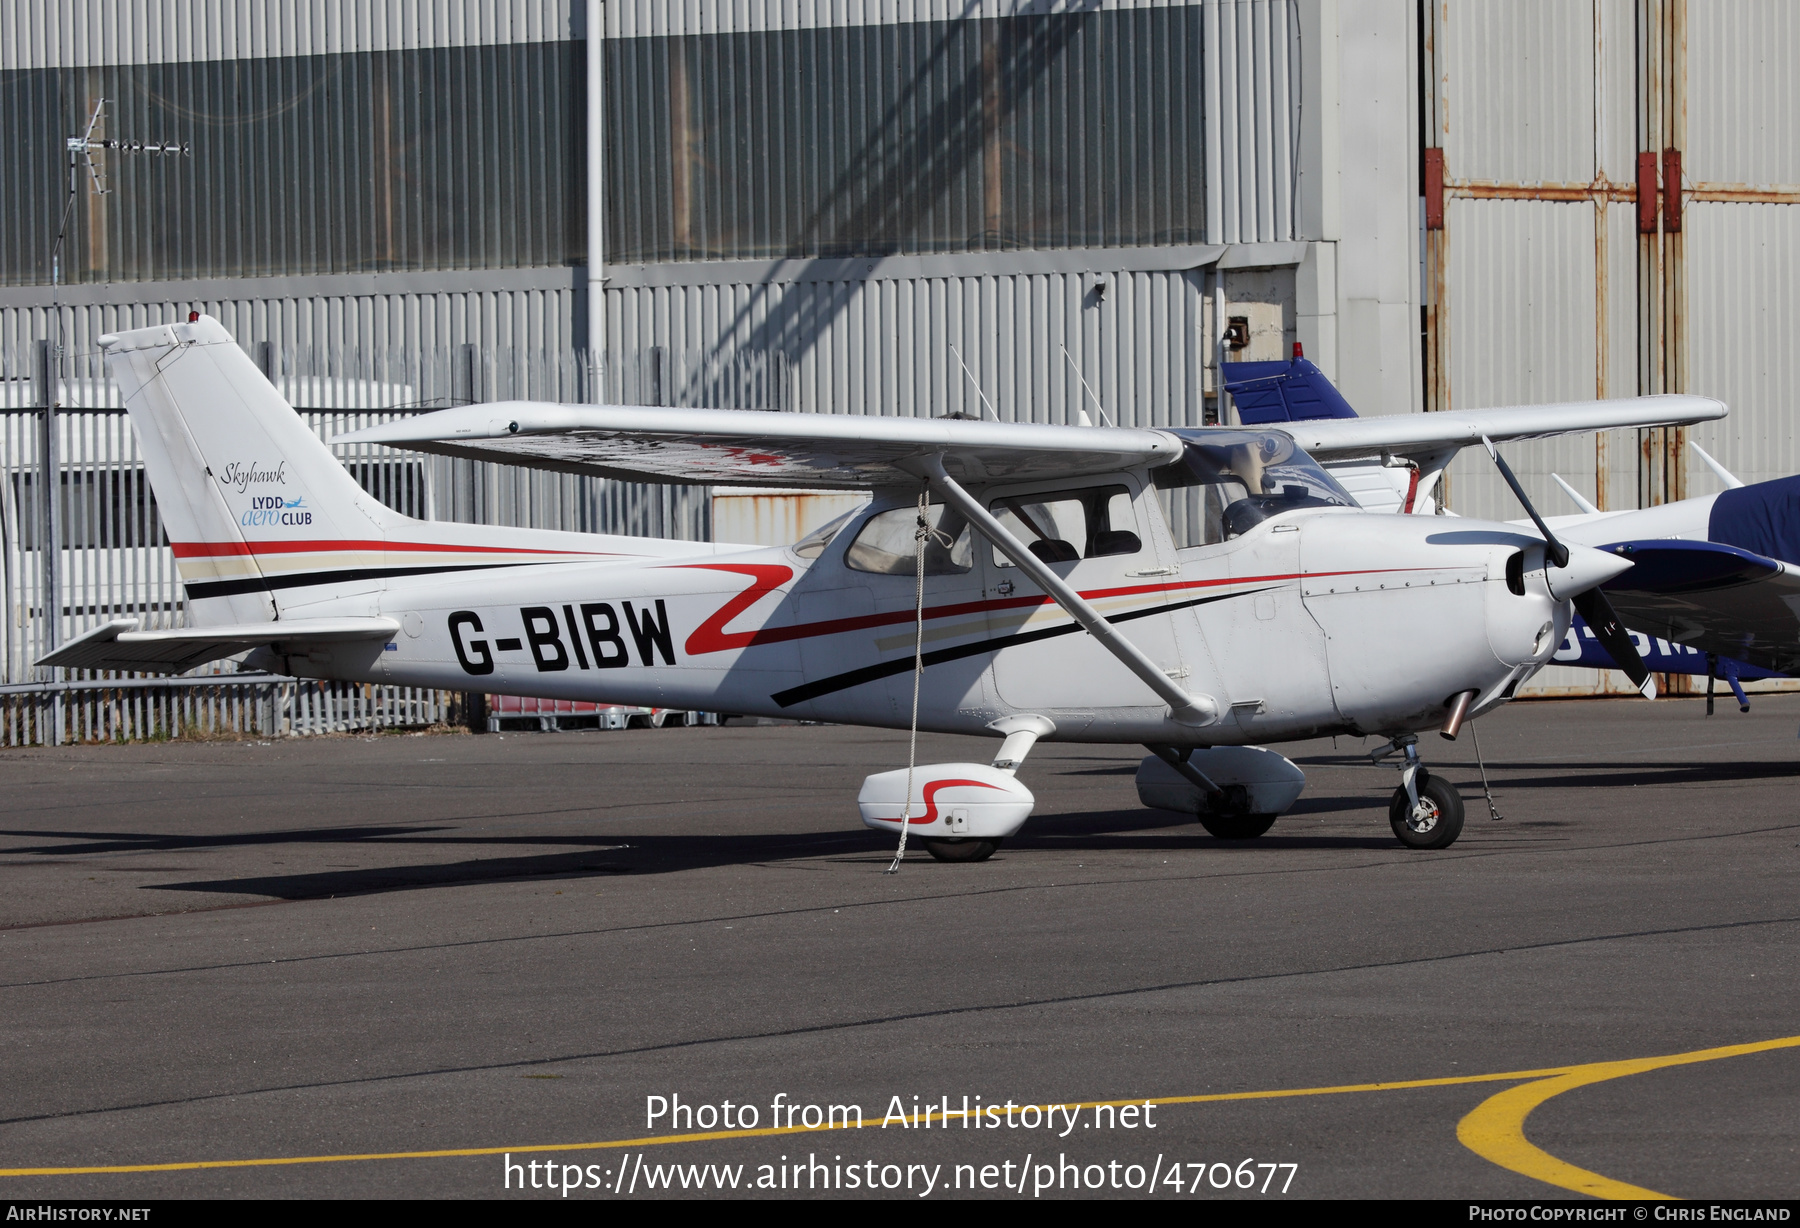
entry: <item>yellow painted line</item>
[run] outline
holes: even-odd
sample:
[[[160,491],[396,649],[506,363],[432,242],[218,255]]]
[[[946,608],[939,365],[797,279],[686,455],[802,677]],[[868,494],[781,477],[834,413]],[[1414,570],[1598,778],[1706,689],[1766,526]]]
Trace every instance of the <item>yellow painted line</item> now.
[[[1477,1153],[1515,1171],[1527,1171],[1489,1151],[1478,1115],[1510,1094],[1530,1088],[1551,1088],[1518,1113],[1518,1123],[1541,1101],[1576,1086],[1645,1070],[1800,1045],[1800,1036],[1769,1041],[1656,1058],[1460,1076],[1315,1087],[1078,1102],[1055,1105],[1060,1110],[1090,1111],[1098,1107],[1159,1106],[1252,1101],[1460,1086],[1491,1082],[1525,1082],[1525,1088],[1514,1088],[1485,1102],[1459,1124],[1459,1139]],[[431,1159],[643,1148],[685,1143],[821,1133],[833,1130],[878,1128],[881,1119],[871,1118],[864,1122],[697,1132],[563,1144],[534,1144],[372,1153],[186,1161],[151,1164],[0,1169],[0,1177],[92,1175],[265,1167],[391,1160]],[[934,1111],[921,1116],[932,1124],[945,1123],[961,1114]],[[1525,1143],[1520,1130],[1518,1142],[1550,1165],[1562,1163]],[[1029,1106],[1045,1112],[1050,1105],[1015,1106],[1014,1113]],[[1627,1197],[1661,1197],[1647,1192]],[[1607,1182],[1593,1173],[1584,1177]],[[1613,1182],[1621,1190],[1636,1188]],[[1584,1172],[1563,1164],[1570,1173]],[[1475,1134],[1467,1133],[1473,1120]]]
[[[1466,1147],[1501,1167],[1571,1191],[1604,1199],[1665,1200],[1671,1196],[1609,1178],[1564,1162],[1527,1141],[1523,1124],[1531,1112],[1546,1101],[1574,1089],[1648,1071],[1800,1046],[1800,1035],[1749,1044],[1729,1046],[1661,1057],[1594,1063],[1572,1067],[1552,1077],[1510,1088],[1485,1100],[1458,1123],[1458,1138]]]

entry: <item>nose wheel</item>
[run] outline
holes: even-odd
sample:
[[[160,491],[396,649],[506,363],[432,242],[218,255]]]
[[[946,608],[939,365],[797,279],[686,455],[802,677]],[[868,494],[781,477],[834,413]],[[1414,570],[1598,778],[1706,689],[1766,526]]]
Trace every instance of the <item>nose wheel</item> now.
[[[1394,793],[1390,803],[1390,823],[1397,838],[1407,847],[1421,849],[1442,849],[1452,844],[1462,832],[1464,821],[1464,807],[1459,793],[1449,782],[1429,774],[1419,758],[1414,735],[1402,735],[1371,757],[1381,758],[1397,749],[1403,751],[1402,784]]]
[[[1429,775],[1421,767],[1413,779],[1416,801],[1404,785],[1396,789],[1390,804],[1390,823],[1397,838],[1408,848],[1439,849],[1447,847],[1460,836],[1464,821],[1464,807],[1458,791],[1444,779]]]

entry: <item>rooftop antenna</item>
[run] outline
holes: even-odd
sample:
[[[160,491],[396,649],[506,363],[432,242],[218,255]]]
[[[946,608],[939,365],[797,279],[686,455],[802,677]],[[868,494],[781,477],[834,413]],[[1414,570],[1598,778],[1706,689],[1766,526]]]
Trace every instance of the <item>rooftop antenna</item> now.
[[[1079,366],[1069,353],[1065,344],[1060,347],[1065,358],[1073,369],[1087,394],[1096,406],[1096,410],[1103,422],[1110,427],[1115,425],[1107,416],[1099,399],[1087,382]],[[1082,425],[1092,425],[1085,418],[1084,412]]]
[[[97,98],[83,134],[64,138],[69,167],[67,197],[52,252],[51,313],[56,339],[42,343],[44,392],[42,465],[44,548],[41,554],[42,582],[48,619],[48,641],[52,650],[61,643],[62,601],[60,500],[51,493],[61,487],[57,477],[61,464],[58,413],[61,395],[66,395],[62,380],[62,363],[67,347],[59,294],[63,281],[63,255],[70,221],[80,189],[80,171],[84,163],[95,195],[111,194],[94,155],[106,150],[123,154],[188,155],[191,151],[187,144],[131,141],[97,136],[107,99]],[[59,702],[55,710],[55,736],[59,743],[63,737],[63,708]],[[61,678],[60,668],[52,671],[52,679]]]
[[[87,169],[92,190],[97,195],[111,194],[111,189],[106,185],[101,164],[95,161],[95,154],[108,151],[124,154],[137,154],[190,156],[192,148],[186,143],[132,141],[96,136],[107,100],[98,98],[85,130],[81,135],[66,137],[65,148],[68,155],[68,193],[53,252],[52,263],[52,286],[62,285],[61,266],[68,225],[79,190],[79,173],[83,163]]]
[[[997,423],[1001,420],[986,396],[979,383],[962,358],[955,345],[950,345],[951,353],[955,356],[965,375],[974,387],[981,401]]]

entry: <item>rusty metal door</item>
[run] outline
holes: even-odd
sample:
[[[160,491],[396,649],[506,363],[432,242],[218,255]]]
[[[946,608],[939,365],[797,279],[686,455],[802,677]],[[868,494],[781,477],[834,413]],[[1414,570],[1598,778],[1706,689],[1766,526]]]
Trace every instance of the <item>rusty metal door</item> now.
[[[1676,392],[1722,396],[1734,406],[1728,425],[1699,430],[1709,451],[1756,481],[1772,452],[1793,457],[1791,412],[1743,370],[1794,360],[1722,355],[1755,336],[1767,352],[1794,348],[1765,322],[1769,304],[1731,291],[1732,281],[1756,281],[1757,244],[1738,237],[1754,230],[1764,260],[1800,253],[1800,176],[1786,66],[1800,48],[1800,21],[1778,3],[1738,4],[1714,0],[1524,0],[1430,0],[1422,9],[1422,276],[1426,400],[1431,410]],[[1556,472],[1605,510],[1648,506],[1718,489],[1709,473],[1690,490],[1686,429],[1672,428],[1518,445],[1509,458],[1547,512],[1574,512],[1550,480]],[[1513,519],[1520,511],[1485,459],[1465,453],[1450,473],[1449,505],[1464,514]],[[1594,676],[1559,668],[1540,675],[1535,690],[1592,692]],[[1688,306],[1695,277],[1704,288],[1706,309],[1696,320]],[[1696,231],[1705,236],[1698,261],[1687,247]],[[1690,131],[1703,132],[1701,150],[1688,151]],[[1696,347],[1692,323],[1708,330],[1706,344]]]

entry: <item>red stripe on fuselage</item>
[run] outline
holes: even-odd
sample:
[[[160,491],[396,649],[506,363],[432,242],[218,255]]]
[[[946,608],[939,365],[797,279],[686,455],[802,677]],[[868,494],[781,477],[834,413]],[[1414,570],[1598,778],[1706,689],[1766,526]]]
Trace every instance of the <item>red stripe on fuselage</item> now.
[[[574,557],[638,557],[620,556],[616,552],[571,551],[536,548],[358,540],[313,540],[305,541],[215,542],[172,542],[172,550],[176,558],[326,552],[416,552],[563,555]]]
[[[724,628],[736,616],[792,578],[793,568],[777,565],[694,563],[675,566],[725,571],[752,576],[755,581],[709,617],[690,636],[685,647],[689,656],[913,622],[916,613],[911,609],[730,633]],[[1287,582],[1302,579],[1299,573],[1172,582],[1081,591],[1082,598],[1092,600],[1157,592],[1177,592],[1221,586]],[[1047,594],[924,607],[924,617],[929,620],[1055,604]],[[1433,569],[1372,569],[1368,570],[1306,573],[1315,577],[1384,574]]]
[[[950,787],[977,787],[1001,791],[999,786],[984,782],[964,779],[945,779],[931,782],[924,787],[922,795],[926,808],[924,815],[909,819],[909,825],[923,825],[935,822],[938,817],[936,798],[937,792]]]

